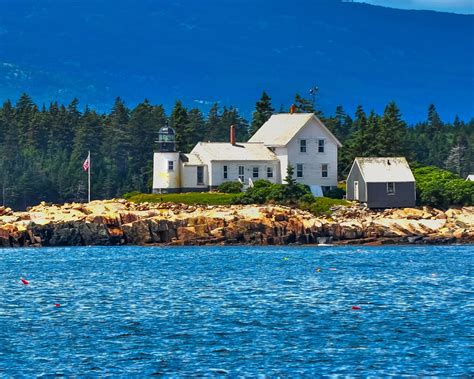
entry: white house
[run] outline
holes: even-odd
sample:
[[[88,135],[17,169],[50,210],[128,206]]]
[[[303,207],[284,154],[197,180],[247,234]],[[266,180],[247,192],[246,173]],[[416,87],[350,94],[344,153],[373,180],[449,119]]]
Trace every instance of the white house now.
[[[309,113],[274,114],[254,135],[247,143],[236,142],[234,126],[230,127],[230,141],[226,143],[218,142],[199,142],[188,155],[177,152],[175,146],[175,135],[173,129],[168,127],[160,129],[157,149],[154,154],[153,185],[153,193],[205,191],[214,189],[225,181],[240,181],[246,185],[251,185],[255,180],[265,179],[275,183],[282,183],[289,165],[293,166],[295,179],[301,183],[309,185],[314,190],[337,186],[337,151],[341,144],[336,138],[314,114]]]
[[[471,174],[467,176],[466,180],[469,181],[474,181],[474,174]]]

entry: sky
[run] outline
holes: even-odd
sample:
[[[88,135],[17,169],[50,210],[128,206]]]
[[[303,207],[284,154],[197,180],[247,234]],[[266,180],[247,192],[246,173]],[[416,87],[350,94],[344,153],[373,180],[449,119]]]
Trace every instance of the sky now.
[[[474,14],[474,0],[354,0],[357,2],[362,2],[395,8],[410,9],[421,9],[468,14]]]

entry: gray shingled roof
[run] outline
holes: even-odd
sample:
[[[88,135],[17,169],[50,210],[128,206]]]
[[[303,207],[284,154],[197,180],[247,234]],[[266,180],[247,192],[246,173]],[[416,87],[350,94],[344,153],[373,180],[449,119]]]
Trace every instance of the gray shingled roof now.
[[[371,157],[363,158],[359,157],[355,159],[355,163],[359,166],[360,170],[365,182],[414,182],[415,179],[406,159],[403,157]]]

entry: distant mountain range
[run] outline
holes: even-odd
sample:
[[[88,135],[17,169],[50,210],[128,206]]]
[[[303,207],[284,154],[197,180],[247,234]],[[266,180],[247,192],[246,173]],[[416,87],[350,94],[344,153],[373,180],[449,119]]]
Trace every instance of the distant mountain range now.
[[[474,16],[426,11],[409,11],[335,0],[282,1],[278,0],[178,0],[174,1],[142,0],[82,0],[24,0],[18,1],[0,0],[0,101],[8,98],[16,100],[22,92],[27,92],[39,103],[55,100],[68,102],[74,97],[79,97],[81,104],[108,111],[116,96],[121,96],[131,106],[146,98],[155,103],[163,103],[169,110],[176,99],[182,99],[187,106],[196,106],[205,111],[216,101],[223,105],[235,105],[249,118],[263,89],[269,93],[276,109],[289,107],[296,92],[309,97],[308,90],[313,86],[319,86],[318,104],[329,115],[339,103],[352,112],[359,103],[380,112],[388,101],[396,100],[406,119],[412,122],[424,119],[429,103],[435,103],[442,117],[448,121],[457,114],[463,119],[474,117]]]

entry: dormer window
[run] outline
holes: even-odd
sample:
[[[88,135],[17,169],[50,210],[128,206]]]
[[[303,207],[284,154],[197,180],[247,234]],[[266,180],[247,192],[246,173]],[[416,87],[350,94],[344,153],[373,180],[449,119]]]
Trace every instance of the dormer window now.
[[[301,139],[300,142],[300,152],[302,153],[306,153],[307,151],[307,140],[305,139]]]

